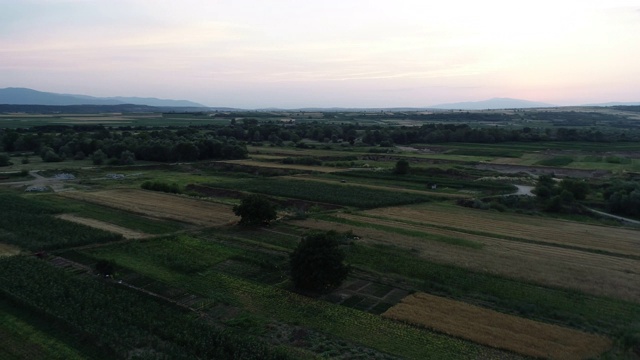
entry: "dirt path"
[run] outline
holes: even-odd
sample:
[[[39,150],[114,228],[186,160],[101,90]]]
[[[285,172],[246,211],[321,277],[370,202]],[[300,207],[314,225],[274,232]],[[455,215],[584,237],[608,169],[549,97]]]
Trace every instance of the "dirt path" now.
[[[28,172],[34,179],[24,181],[8,182],[4,182],[0,183],[0,185],[10,186],[15,187],[20,187],[24,186],[29,187],[49,187],[55,192],[68,191],[64,187],[65,184],[69,182],[73,182],[73,180],[69,180],[53,178],[48,178],[44,177],[38,173],[41,170],[32,170]]]
[[[127,239],[141,239],[146,238],[151,236],[151,235],[126,228],[105,222],[93,219],[79,217],[71,214],[63,214],[57,216],[58,218],[69,221],[92,227],[123,235]]]

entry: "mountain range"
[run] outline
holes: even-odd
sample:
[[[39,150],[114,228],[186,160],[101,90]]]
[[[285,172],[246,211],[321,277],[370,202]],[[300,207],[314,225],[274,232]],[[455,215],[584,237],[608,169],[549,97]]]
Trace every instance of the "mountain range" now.
[[[211,110],[230,111],[238,111],[242,109],[223,107],[211,108],[198,103],[186,100],[178,100],[135,97],[96,97],[84,95],[68,94],[62,94],[38,91],[33,89],[9,87],[0,90],[0,104],[15,105],[71,106],[76,105],[135,105],[174,109],[187,108],[191,111]],[[290,109],[276,108],[256,109],[262,111],[286,111],[290,110],[301,111],[403,111],[434,110],[471,110],[504,109],[543,108],[558,106],[552,104],[509,98],[493,98],[488,100],[472,102],[461,102],[441,104],[422,107],[365,108],[325,108],[321,107]],[[612,102],[597,104],[587,104],[582,106],[640,105],[640,102],[628,102],[624,103]]]
[[[175,100],[151,98],[129,97],[95,97],[83,95],[63,94],[44,92],[26,88],[5,88],[0,90],[0,104],[23,105],[40,105],[59,106],[82,105],[113,105],[128,104],[143,105],[157,107],[173,107],[206,108],[206,106],[195,102],[184,100]]]

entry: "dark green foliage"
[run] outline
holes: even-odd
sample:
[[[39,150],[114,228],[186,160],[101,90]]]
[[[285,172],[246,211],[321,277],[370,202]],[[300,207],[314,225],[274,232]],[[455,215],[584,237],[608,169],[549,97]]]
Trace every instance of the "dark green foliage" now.
[[[7,166],[11,165],[12,164],[8,155],[4,154],[0,154],[0,167]]]
[[[100,274],[105,277],[112,276],[115,272],[115,262],[108,260],[99,260],[96,264],[95,266],[95,270]]]
[[[633,181],[617,181],[603,192],[603,196],[605,200],[607,210],[617,214],[633,216],[640,216],[640,183]]]
[[[550,166],[564,166],[568,165],[574,161],[575,160],[571,157],[565,156],[560,156],[543,160],[542,160],[536,163],[537,165]]]
[[[140,185],[142,189],[177,194],[181,193],[181,189],[177,183],[167,183],[159,181],[146,181]]]
[[[349,186],[312,181],[264,178],[254,178],[252,179],[244,179],[226,183],[221,182],[212,185],[216,187],[228,188],[276,196],[301,199],[310,201],[363,208],[369,208],[425,202],[432,200],[429,196],[396,191],[388,191],[357,186]],[[345,172],[340,174],[349,174]]]
[[[42,316],[71,328],[79,334],[116,354],[116,358],[129,358],[134,352],[138,358],[161,359],[289,359],[288,355],[274,349],[261,341],[241,335],[220,331],[213,325],[162,301],[114,284],[83,276],[74,275],[66,270],[55,268],[41,260],[17,256],[9,258],[0,258],[0,295],[11,299],[22,307],[36,309]]]
[[[404,159],[401,159],[396,162],[394,170],[394,173],[400,175],[404,175],[409,173],[410,169],[410,165],[408,161]]]
[[[308,165],[312,166],[313,165],[322,165],[322,161],[321,160],[314,157],[288,157],[282,160],[283,165],[284,164],[293,164]]]
[[[589,184],[583,180],[563,179],[559,184],[560,189],[564,190],[569,191],[576,200],[584,200],[589,192]]]
[[[97,150],[92,154],[91,158],[94,165],[101,165],[106,161],[107,157],[105,153],[101,150]]]
[[[241,217],[239,224],[243,226],[249,226],[268,225],[271,221],[276,219],[277,215],[276,206],[265,197],[257,194],[251,194],[244,198],[240,205],[233,206],[233,210],[236,215]]]
[[[295,287],[300,289],[314,291],[324,292],[338,287],[347,276],[350,270],[349,266],[344,264],[345,254],[340,250],[339,234],[333,231],[324,233],[322,232],[313,233],[303,237],[299,245],[290,256],[291,276]]]
[[[585,181],[581,180],[565,179],[560,182],[556,182],[551,175],[541,175],[538,179],[535,187],[532,192],[535,194],[543,210],[547,212],[561,212],[570,205],[575,204],[576,200],[584,200],[588,194],[589,190],[589,186]]]

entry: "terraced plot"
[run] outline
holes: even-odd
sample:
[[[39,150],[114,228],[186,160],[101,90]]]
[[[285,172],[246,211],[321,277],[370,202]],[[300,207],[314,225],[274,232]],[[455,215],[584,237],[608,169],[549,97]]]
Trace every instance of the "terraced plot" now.
[[[571,329],[530,320],[471,305],[465,303],[423,293],[416,293],[405,298],[398,304],[386,311],[382,316],[430,328],[457,337],[468,339],[480,344],[509,350],[522,354],[539,358],[570,360],[577,360],[596,357],[610,348],[612,344],[610,340],[604,337],[586,333]]]
[[[156,218],[174,220],[201,226],[219,226],[235,222],[238,218],[234,214],[230,206],[173,195],[133,189],[117,189],[93,192],[66,192],[59,195],[66,197],[115,208]]]

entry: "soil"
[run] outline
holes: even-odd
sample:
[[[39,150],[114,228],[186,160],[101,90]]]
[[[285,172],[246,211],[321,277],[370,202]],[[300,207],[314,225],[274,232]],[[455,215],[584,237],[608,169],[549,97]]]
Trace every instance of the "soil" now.
[[[57,216],[58,218],[103,230],[122,235],[127,239],[141,239],[146,238],[151,236],[151,235],[126,228],[98,220],[94,219],[79,217],[75,215],[69,214],[63,214]]]

